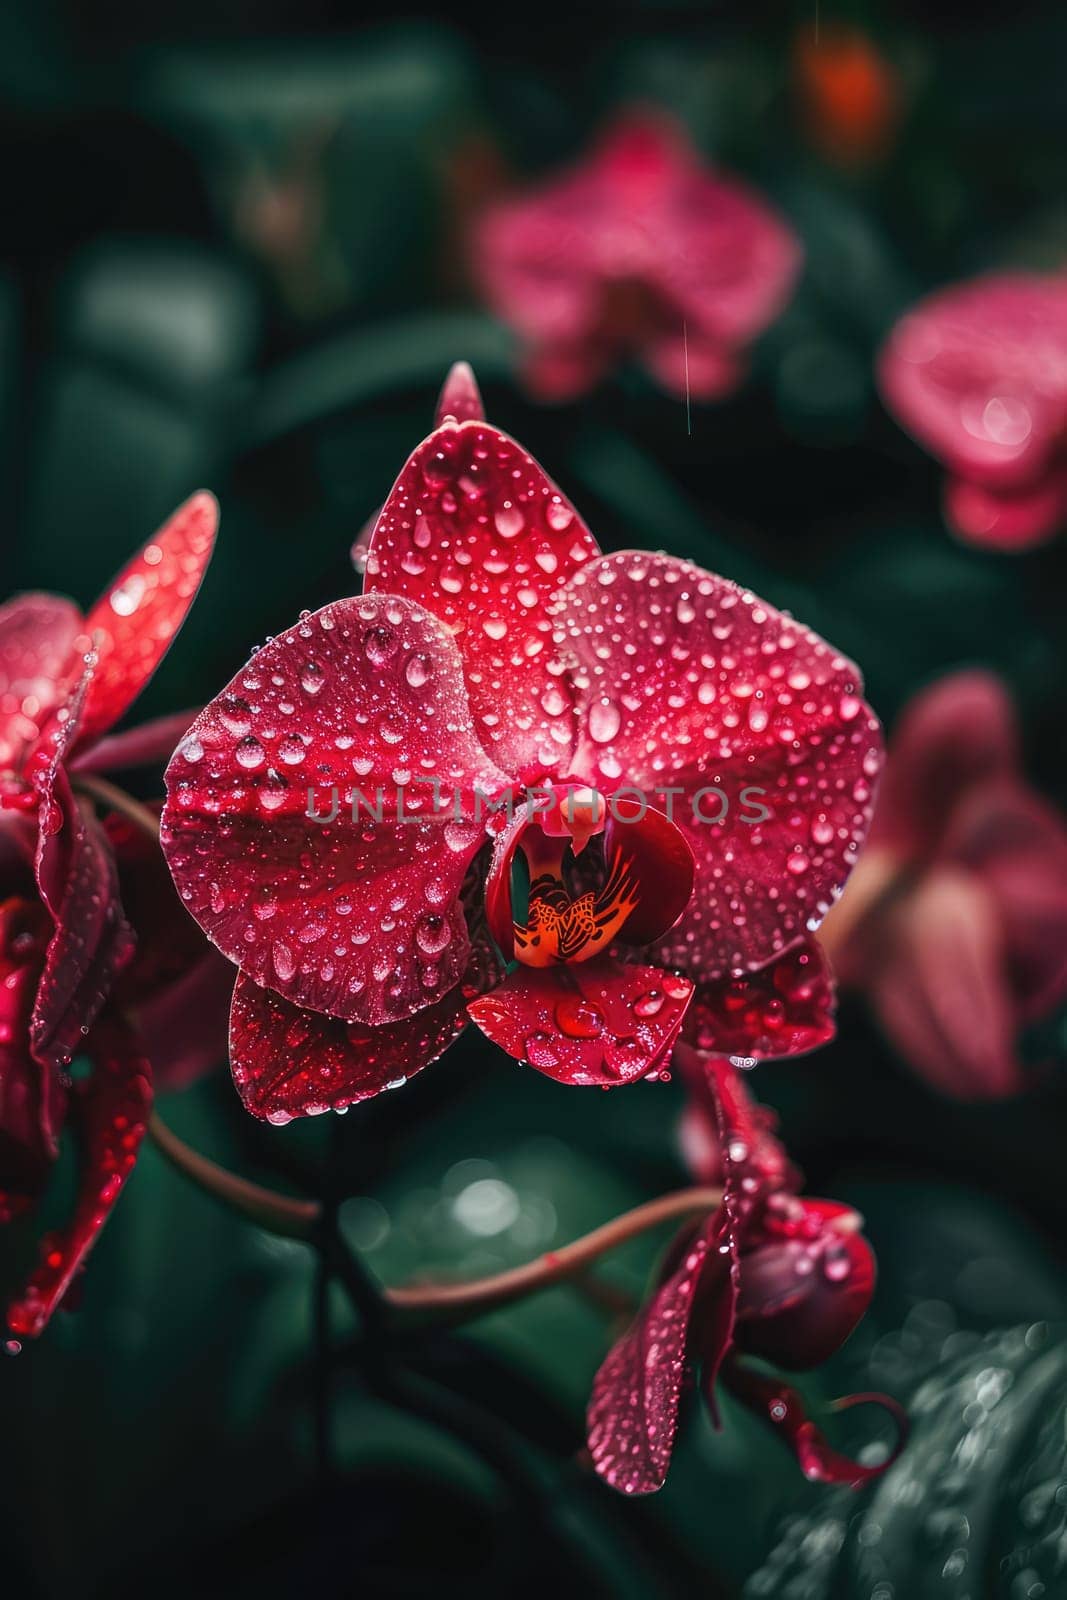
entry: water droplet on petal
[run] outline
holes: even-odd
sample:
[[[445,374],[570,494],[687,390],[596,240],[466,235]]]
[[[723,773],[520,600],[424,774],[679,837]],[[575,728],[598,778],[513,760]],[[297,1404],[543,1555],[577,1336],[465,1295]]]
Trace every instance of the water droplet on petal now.
[[[494,520],[497,531],[501,537],[508,539],[516,537],[523,529],[525,525],[525,518],[520,508],[505,502],[495,513]]]
[[[413,688],[418,688],[425,685],[432,674],[432,664],[429,656],[416,652],[409,657],[405,665],[405,677],[408,684]]]
[[[259,740],[253,735],[249,734],[238,742],[235,748],[234,755],[237,762],[247,770],[254,770],[263,764],[265,760],[265,752]]]
[[[557,1003],[554,1009],[555,1022],[565,1036],[575,1039],[589,1039],[598,1037],[604,1029],[605,1021],[603,1014],[594,1004],[576,996],[564,998]]]
[[[589,709],[588,722],[590,737],[597,743],[610,743],[618,734],[621,722],[620,710],[608,697],[593,701]]]

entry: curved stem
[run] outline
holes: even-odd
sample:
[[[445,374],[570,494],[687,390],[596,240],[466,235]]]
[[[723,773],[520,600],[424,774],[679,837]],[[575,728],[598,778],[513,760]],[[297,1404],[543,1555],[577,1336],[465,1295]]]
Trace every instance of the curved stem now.
[[[722,1201],[722,1189],[707,1187],[686,1189],[666,1194],[624,1213],[556,1251],[547,1252],[529,1263],[486,1278],[460,1283],[398,1286],[384,1291],[389,1306],[405,1317],[421,1317],[437,1322],[457,1323],[476,1317],[580,1274],[609,1250],[669,1220],[714,1211]]]
[[[160,834],[160,824],[158,816],[147,806],[107,779],[88,773],[80,773],[72,778],[74,790],[92,799],[102,807],[118,813],[153,841],[158,843]]]
[[[379,1289],[335,1228],[324,1227],[324,1210],[317,1202],[292,1198],[239,1177],[189,1147],[153,1111],[148,1126],[149,1135],[173,1166],[218,1200],[275,1234],[317,1243],[326,1250],[328,1263],[363,1316],[383,1306],[405,1321],[455,1325],[582,1274],[605,1253],[667,1221],[714,1210],[722,1200],[721,1188],[690,1188],[668,1193],[622,1214],[555,1251],[498,1274],[468,1282],[406,1285]]]
[[[312,1238],[321,1220],[322,1209],[318,1202],[293,1198],[251,1182],[229,1171],[191,1148],[165,1124],[157,1111],[153,1111],[148,1122],[148,1134],[170,1163],[201,1188],[258,1225],[280,1236],[308,1240]]]

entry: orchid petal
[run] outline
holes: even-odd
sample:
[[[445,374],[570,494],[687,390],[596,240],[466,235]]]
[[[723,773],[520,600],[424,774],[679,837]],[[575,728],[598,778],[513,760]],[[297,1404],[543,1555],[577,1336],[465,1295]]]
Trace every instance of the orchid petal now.
[[[253,980],[312,1010],[376,1026],[399,1020],[438,1000],[463,976],[469,943],[459,896],[467,867],[486,835],[481,801],[508,783],[476,743],[455,646],[442,624],[410,600],[377,594],[333,603],[264,646],[198,718],[169,765],[161,841],[182,900],[212,941]]]
[[[457,986],[435,1004],[404,1020],[378,1027],[344,1021],[304,1009],[239,974],[234,992],[230,1021],[230,1054],[235,1086],[247,1111],[278,1125],[300,1116],[342,1109],[401,1084],[439,1057],[467,1025],[463,987]]]
[[[1024,488],[1035,480],[1060,444],[1067,419],[1067,384],[1055,374],[1064,372],[1067,359],[1067,284],[1062,277],[1020,273],[990,274],[940,291],[913,307],[894,328],[879,360],[882,394],[903,425],[957,476],[996,489]]]
[[[785,1149],[775,1135],[777,1117],[770,1108],[760,1104],[749,1093],[744,1076],[728,1062],[699,1052],[681,1040],[673,1051],[672,1064],[678,1071],[687,1092],[688,1135],[700,1143],[685,1147],[699,1152],[700,1167],[691,1166],[700,1182],[726,1184],[727,1178],[720,1121],[725,1109],[729,1139],[745,1148],[748,1171],[756,1178],[760,1192],[765,1193],[797,1182]]]
[[[202,490],[185,502],[116,577],[86,617],[84,628],[99,660],[90,688],[79,734],[79,745],[82,749],[115,724],[148,683],[181,626],[196,595],[212,553],[219,511],[213,496]]]
[[[691,1325],[697,1301],[726,1285],[729,1275],[726,1256],[721,1255],[723,1220],[721,1211],[707,1217],[672,1272],[643,1306],[631,1328],[614,1345],[595,1377],[587,1415],[588,1446],[596,1471],[611,1487],[630,1495],[656,1492],[666,1479],[677,1432],[681,1402],[696,1356]]]
[[[151,1063],[153,1080],[162,1092],[184,1089],[222,1066],[226,1060],[233,968],[210,946],[202,957],[185,972],[159,991],[149,994],[129,1010],[146,1056]]]
[[[0,1221],[7,1221],[27,1207],[40,1191],[58,1150],[58,1134],[65,1112],[66,1096],[58,1073],[43,1068],[33,1059],[29,1044],[30,1021],[50,928],[48,916],[36,902],[10,898],[0,904]]]
[[[0,770],[21,768],[25,751],[36,742],[48,720],[62,700],[65,680],[83,624],[79,610],[70,600],[42,593],[23,594],[0,606]]]
[[[573,738],[571,703],[552,644],[550,609],[563,583],[598,551],[591,534],[567,499],[521,446],[485,422],[446,422],[415,450],[400,474],[375,524],[365,582],[366,592],[401,594],[438,617],[456,638],[478,737],[494,761],[518,777],[567,767]]]
[[[896,1401],[884,1394],[862,1393],[842,1398],[832,1403],[832,1410],[842,1410],[863,1404],[878,1405],[888,1412],[896,1425],[897,1437],[892,1449],[884,1460],[875,1465],[861,1465],[834,1449],[807,1416],[799,1394],[780,1380],[754,1371],[736,1362],[728,1362],[722,1373],[728,1387],[738,1399],[773,1428],[792,1450],[805,1477],[814,1482],[842,1485],[858,1490],[881,1476],[899,1456],[907,1440],[909,1423],[906,1414]]]
[[[712,977],[765,965],[822,916],[845,881],[870,822],[873,784],[881,763],[880,727],[861,697],[860,672],[815,635],[735,585],[666,555],[625,552],[589,563],[567,584],[559,603],[558,639],[579,684],[580,734],[571,770],[597,789],[681,797],[672,814],[688,837],[698,868],[690,908],[656,952],[660,960]]]
[[[967,670],[948,675],[913,696],[894,727],[871,836],[871,846],[886,846],[902,857],[930,856],[939,848],[957,802],[980,780],[1013,772],[1019,761],[1019,732],[1014,706],[1003,682],[993,674],[980,670]]]
[[[41,1262],[23,1290],[8,1308],[7,1321],[12,1332],[21,1337],[37,1337],[72,1285],[134,1166],[146,1126],[152,1099],[150,1069],[132,1033],[113,1015],[98,1021],[85,1046],[93,1062],[91,1077],[76,1084],[72,1092],[72,1112],[80,1120],[83,1148],[78,1191],[73,1215],[66,1228],[43,1241]]]
[[[916,887],[891,907],[868,959],[868,986],[881,1022],[904,1058],[943,1094],[962,1099],[994,1098],[1018,1092],[1023,1082],[1016,1051],[1014,1008],[1009,990],[1002,930],[992,897],[977,876],[948,866],[932,870]]]
[[[652,967],[620,967],[605,957],[552,968],[521,967],[509,974],[495,990],[467,1006],[470,1017],[484,1034],[514,1057],[565,1084],[613,1087],[648,1075],[659,1067],[676,1037],[692,991],[690,982]]]
[[[75,800],[62,767],[52,775],[52,790],[48,803],[62,820],[59,830],[41,829],[36,865],[39,887],[55,923],[36,997],[30,1035],[34,1057],[45,1067],[57,1070],[68,1065],[108,995],[113,980],[130,959],[135,943],[119,902],[117,869],[106,837],[94,817]]]
[[[944,840],[944,858],[974,872],[995,903],[1000,917],[1008,979],[1021,1022],[1037,1021],[1054,1009],[1067,994],[1067,824],[1059,811],[1015,778],[1003,777],[976,784],[956,809]]]
[[[536,345],[525,354],[521,363],[522,384],[531,397],[545,405],[563,405],[577,400],[590,391],[607,374],[614,352],[609,344],[595,336],[581,339],[561,340]]]
[[[644,353],[645,365],[663,389],[679,398],[687,397],[703,403],[719,400],[738,387],[745,374],[744,362],[737,354],[713,339],[690,333],[684,324],[678,330],[660,334],[648,343]]]
[[[1009,490],[996,490],[961,479],[948,479],[944,493],[946,521],[955,533],[972,543],[1007,552],[1028,550],[1049,540],[1067,524],[1067,468],[1053,465],[1032,483]]]
[[[524,195],[491,207],[481,221],[475,244],[476,269],[493,308],[533,344],[526,370],[541,394],[563,399],[588,387],[610,359],[628,350],[644,351],[654,372],[676,392],[684,390],[684,329],[692,340],[691,391],[709,398],[737,378],[741,365],[730,356],[752,340],[783,307],[799,270],[800,250],[791,230],[751,187],[706,169],[679,125],[665,115],[631,111],[618,119],[588,157]]]
[[[454,364],[448,373],[437,403],[434,426],[438,429],[449,419],[457,423],[472,421],[484,422],[485,414],[480,391],[473,371],[468,362],[460,361]]]
[[[701,1052],[757,1060],[804,1054],[829,1042],[835,1036],[833,979],[818,941],[805,938],[758,972],[698,984],[685,1024],[685,1039]]]
[[[69,770],[74,773],[101,773],[118,771],[167,762],[202,708],[197,707],[166,715],[97,741],[89,748],[76,754],[69,764]]]

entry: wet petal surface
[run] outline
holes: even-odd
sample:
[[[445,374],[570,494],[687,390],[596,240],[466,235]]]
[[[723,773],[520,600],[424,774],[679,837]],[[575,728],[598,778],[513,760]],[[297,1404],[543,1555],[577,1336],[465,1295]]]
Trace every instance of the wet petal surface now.
[[[112,726],[146,685],[181,626],[194,599],[212,553],[219,511],[214,496],[201,491],[186,501],[117,576],[86,617],[85,630],[99,660],[84,710],[78,742],[83,748]]]
[[[691,1368],[690,1329],[696,1298],[726,1285],[729,1275],[728,1255],[719,1253],[723,1242],[723,1217],[720,1211],[706,1220],[683,1253],[681,1261],[643,1307],[629,1331],[614,1345],[595,1377],[587,1417],[588,1447],[598,1474],[614,1488],[626,1494],[648,1494],[661,1488],[666,1478],[677,1432],[680,1406]]]
[[[454,644],[441,624],[411,601],[385,595],[369,595],[329,605],[263,647],[195,722],[168,767],[162,843],[183,902],[221,950],[256,981],[311,1009],[376,1026],[401,1019],[439,1000],[466,970],[469,943],[459,895],[468,864],[486,835],[482,800],[507,784],[477,744]]]
[[[62,689],[71,664],[75,643],[83,628],[81,614],[72,601],[47,594],[35,593],[18,596],[0,607],[0,770],[21,768],[24,753],[36,741],[62,697]]]
[[[687,834],[698,868],[691,906],[657,952],[659,959],[712,977],[765,964],[818,922],[848,876],[870,821],[873,787],[881,766],[880,726],[863,700],[859,670],[815,635],[746,591],[673,557],[625,551],[590,563],[570,581],[559,602],[559,644],[573,664],[580,732],[572,769],[600,790],[620,792],[632,784],[652,796]]]
[[[0,903],[0,1222],[9,1220],[27,1207],[40,1191],[56,1154],[66,1098],[58,1073],[42,1067],[33,1058],[29,1045],[30,1021],[51,927],[48,917],[38,903],[20,899],[10,899]]]
[[[444,424],[412,453],[379,515],[371,542],[365,590],[405,595],[441,619],[453,635],[460,654],[478,736],[493,761],[516,776],[566,768],[573,741],[571,698],[553,647],[549,609],[563,583],[598,551],[591,534],[569,501],[521,446],[485,422]]]
[[[498,988],[469,1005],[469,1015],[483,1033],[513,1056],[562,1083],[612,1087],[644,1077],[660,1067],[676,1036],[693,989],[689,981],[653,967],[619,967],[605,957],[579,964],[546,968],[521,967],[509,974]]]
[[[375,1027],[324,1016],[300,1007],[269,990],[263,989],[242,974],[238,976],[230,1018],[230,1057],[235,1085],[248,1112],[278,1125],[300,1116],[341,1109],[402,1084],[441,1055],[468,1023],[463,988],[457,985],[441,1001],[402,1021]]]
[[[91,1077],[76,1084],[72,1092],[72,1117],[78,1121],[82,1145],[78,1189],[73,1215],[65,1228],[43,1240],[41,1259],[25,1288],[8,1308],[8,1326],[19,1337],[37,1337],[70,1288],[118,1198],[135,1163],[150,1112],[152,1098],[150,1070],[132,1033],[114,1017],[99,1020],[86,1046],[92,1060]]]
[[[832,978],[817,940],[805,939],[758,972],[698,984],[685,1024],[685,1039],[699,1050],[753,1061],[806,1053],[829,1042],[834,1034],[834,991]]]

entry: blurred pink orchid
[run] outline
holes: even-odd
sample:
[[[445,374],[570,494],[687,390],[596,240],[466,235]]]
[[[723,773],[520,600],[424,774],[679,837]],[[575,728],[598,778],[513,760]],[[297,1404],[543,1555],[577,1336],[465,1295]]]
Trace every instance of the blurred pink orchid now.
[[[525,376],[530,390],[541,399],[562,402],[587,392],[622,356],[635,355],[667,392],[712,401],[732,391],[743,374],[747,347],[784,308],[802,261],[799,243],[786,222],[750,186],[707,169],[682,129],[662,112],[631,111],[620,117],[585,158],[522,195],[492,204],[473,232],[474,271],[492,308],[520,334],[526,348]]]
[[[940,1091],[958,1098],[990,1098],[1015,1093],[1025,1085],[1016,1042],[1021,1028],[1047,1015],[1067,994],[1067,827],[1057,811],[1028,786],[1021,771],[1015,712],[1004,684],[988,673],[967,670],[947,677],[917,695],[902,714],[893,737],[869,842],[843,898],[823,924],[822,935],[842,983],[864,990],[900,1053]]]
[[[951,528],[964,539],[1004,550],[1021,550],[1045,541],[1067,525],[1067,276],[1018,273],[987,275],[937,292],[913,307],[894,328],[880,357],[880,384],[885,401],[905,428],[946,466],[945,514]]]

